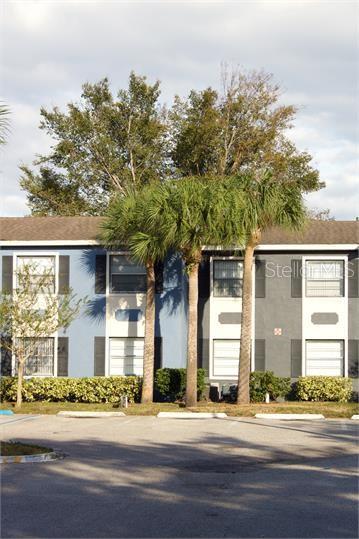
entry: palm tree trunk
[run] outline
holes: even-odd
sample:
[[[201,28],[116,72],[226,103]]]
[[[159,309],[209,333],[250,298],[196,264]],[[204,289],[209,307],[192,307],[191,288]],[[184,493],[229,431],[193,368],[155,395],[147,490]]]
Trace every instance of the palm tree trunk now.
[[[198,277],[199,263],[196,262],[191,265],[189,275],[188,320],[188,334],[187,357],[186,384],[186,406],[191,407],[197,405],[197,329],[198,307]]]
[[[254,251],[257,244],[255,237],[252,237],[246,246],[244,258],[243,277],[242,312],[240,347],[239,374],[237,404],[248,404],[250,401],[249,382],[251,367],[251,351],[252,329],[252,292],[253,288],[252,277],[252,271]]]
[[[155,271],[153,262],[146,263],[147,279],[146,305],[145,314],[145,330],[144,349],[143,372],[143,383],[142,388],[141,403],[153,403],[154,364],[154,350],[155,328]]]
[[[22,404],[22,386],[23,382],[24,362],[22,361],[18,361],[18,372],[17,391],[17,395],[16,408],[20,408]]]

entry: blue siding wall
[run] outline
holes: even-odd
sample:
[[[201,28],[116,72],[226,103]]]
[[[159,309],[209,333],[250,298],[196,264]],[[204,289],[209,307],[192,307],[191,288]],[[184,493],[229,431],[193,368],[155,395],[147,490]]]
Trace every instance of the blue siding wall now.
[[[172,255],[167,258],[164,267],[164,277],[163,294],[156,296],[156,336],[162,337],[162,367],[186,367],[187,320],[187,303],[186,298],[187,280],[183,272],[183,264],[179,255]]]
[[[95,260],[96,254],[104,254],[105,250],[98,248],[88,248],[84,247],[62,248],[48,246],[48,247],[25,247],[0,249],[0,277],[2,273],[2,256],[11,255],[16,252],[37,253],[54,253],[70,256],[70,285],[76,295],[80,298],[87,297],[88,302],[78,317],[65,332],[61,331],[58,336],[69,336],[69,377],[94,376],[94,336],[105,336],[106,330],[106,322],[105,315],[106,299],[105,295],[96,295],[94,291],[95,285]],[[187,334],[186,321],[187,317],[185,296],[187,285],[186,278],[183,273],[183,265],[181,259],[178,255],[168,256],[164,269],[163,292],[156,296],[156,336],[162,337],[162,366],[169,367],[184,367],[186,363],[186,350]]]

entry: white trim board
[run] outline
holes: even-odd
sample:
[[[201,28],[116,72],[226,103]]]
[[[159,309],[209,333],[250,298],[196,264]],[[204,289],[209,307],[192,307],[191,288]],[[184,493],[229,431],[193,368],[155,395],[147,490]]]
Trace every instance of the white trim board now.
[[[319,251],[334,250],[354,250],[359,248],[359,243],[354,244],[260,244],[254,251],[280,251],[285,250],[296,251],[315,250]],[[21,246],[25,247],[62,246],[81,246],[85,245],[102,246],[100,241],[92,239],[84,239],[82,240],[4,240],[0,241],[0,247],[16,247]],[[224,247],[220,246],[204,246],[203,250],[240,250],[244,247],[238,246]]]

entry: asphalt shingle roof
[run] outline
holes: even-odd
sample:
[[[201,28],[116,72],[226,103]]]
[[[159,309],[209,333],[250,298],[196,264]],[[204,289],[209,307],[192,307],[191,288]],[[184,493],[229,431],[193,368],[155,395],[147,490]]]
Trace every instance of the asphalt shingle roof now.
[[[85,216],[73,217],[63,217],[0,217],[0,241],[67,241],[76,240],[81,241],[96,240],[99,234],[102,217]],[[262,236],[261,244],[359,244],[359,221],[326,221],[312,220],[307,225],[304,230],[299,233],[295,233],[275,228],[265,231]]]

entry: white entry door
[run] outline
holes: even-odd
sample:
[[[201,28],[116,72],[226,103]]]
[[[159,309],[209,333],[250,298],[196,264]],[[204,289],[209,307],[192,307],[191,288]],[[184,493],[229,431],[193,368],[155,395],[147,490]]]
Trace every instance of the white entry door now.
[[[125,376],[130,375],[143,375],[144,338],[110,338],[110,362],[109,375],[121,375]]]
[[[340,340],[308,340],[306,343],[306,375],[311,376],[319,375],[326,376],[343,376],[344,346],[344,341]]]

